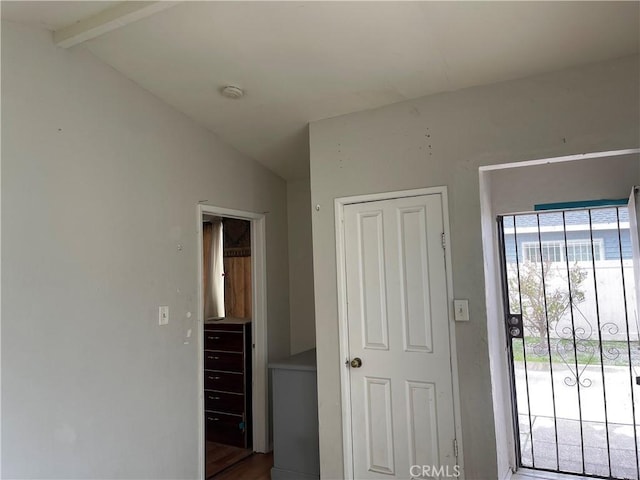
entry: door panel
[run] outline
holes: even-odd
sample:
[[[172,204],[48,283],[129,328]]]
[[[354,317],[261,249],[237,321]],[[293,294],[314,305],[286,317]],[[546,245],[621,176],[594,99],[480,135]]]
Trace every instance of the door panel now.
[[[453,444],[455,436],[449,330],[448,301],[444,252],[441,236],[444,228],[441,195],[434,194],[414,197],[347,205],[344,210],[345,251],[349,349],[350,359],[361,358],[363,364],[358,368],[350,368],[353,460],[354,477],[358,479],[381,478],[409,478],[411,465],[447,466],[450,472],[456,463]]]
[[[431,319],[429,312],[430,302],[429,297],[428,260],[425,247],[427,243],[426,232],[426,214],[425,207],[419,208],[399,209],[400,226],[399,231],[401,238],[399,247],[401,275],[400,294],[402,305],[402,316],[406,351],[417,351],[432,352],[432,342]]]
[[[362,294],[360,301],[362,305],[361,309],[362,315],[360,319],[362,323],[364,336],[363,341],[364,348],[383,349],[388,349],[387,337],[386,296],[384,281],[385,277],[382,211],[364,214],[359,216],[359,237],[361,241],[359,247],[359,264],[361,281],[363,285]]]
[[[407,420],[409,427],[409,445],[410,461],[412,465],[434,465],[438,463],[439,453],[437,433],[436,398],[434,384],[422,382],[406,382],[407,390]]]
[[[367,423],[366,442],[369,448],[368,453],[368,468],[372,471],[388,474],[394,474],[393,416],[391,409],[391,380],[387,378],[376,378],[364,377],[366,395],[365,403]]]

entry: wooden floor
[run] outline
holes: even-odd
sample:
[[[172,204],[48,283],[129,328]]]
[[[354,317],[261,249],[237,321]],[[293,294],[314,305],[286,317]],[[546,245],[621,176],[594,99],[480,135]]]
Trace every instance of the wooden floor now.
[[[230,467],[240,461],[252,455],[252,450],[222,444],[214,442],[207,441],[206,445],[205,470],[206,478],[209,478],[218,473]]]
[[[273,453],[264,454],[255,453],[211,478],[218,480],[271,480],[270,472],[273,465]]]

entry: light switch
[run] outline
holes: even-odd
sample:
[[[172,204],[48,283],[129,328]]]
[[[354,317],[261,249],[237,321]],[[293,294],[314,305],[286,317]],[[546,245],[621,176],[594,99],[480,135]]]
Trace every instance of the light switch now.
[[[159,317],[158,319],[159,325],[167,325],[169,320],[169,307],[167,306],[160,306],[159,309]]]
[[[454,317],[456,321],[469,321],[469,311],[468,300],[464,299],[465,300],[454,300]]]

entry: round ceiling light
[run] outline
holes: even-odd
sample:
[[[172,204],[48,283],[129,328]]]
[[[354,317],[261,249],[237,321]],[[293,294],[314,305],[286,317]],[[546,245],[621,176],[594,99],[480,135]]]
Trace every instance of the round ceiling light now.
[[[244,91],[239,87],[231,85],[230,85],[223,87],[221,90],[221,94],[227,98],[236,99],[243,97],[244,93]]]

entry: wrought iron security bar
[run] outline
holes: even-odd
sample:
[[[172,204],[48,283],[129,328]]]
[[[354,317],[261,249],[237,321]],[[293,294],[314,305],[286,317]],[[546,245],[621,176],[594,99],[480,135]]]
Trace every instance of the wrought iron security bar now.
[[[498,216],[505,317],[510,365],[518,466],[542,470],[605,478],[640,480],[639,442],[640,386],[636,386],[636,377],[640,376],[640,348],[627,207],[604,207],[579,210],[549,211]]]

